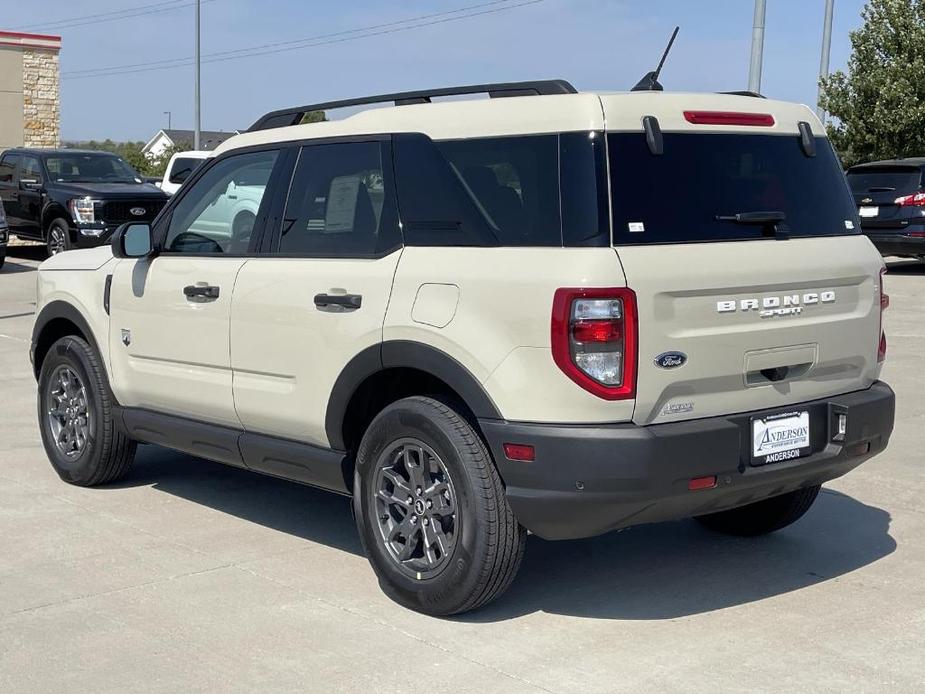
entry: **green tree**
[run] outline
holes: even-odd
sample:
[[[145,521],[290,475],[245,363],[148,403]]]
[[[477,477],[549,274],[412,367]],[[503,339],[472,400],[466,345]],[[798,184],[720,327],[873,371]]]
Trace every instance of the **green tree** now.
[[[301,124],[305,124],[321,122],[325,122],[328,120],[324,111],[312,111],[305,114],[304,115],[300,123]]]
[[[850,34],[852,51],[846,72],[838,71],[823,79],[821,106],[837,120],[828,126],[829,134],[846,166],[870,160],[906,156],[925,155],[925,0],[869,0],[862,11],[863,26]]]

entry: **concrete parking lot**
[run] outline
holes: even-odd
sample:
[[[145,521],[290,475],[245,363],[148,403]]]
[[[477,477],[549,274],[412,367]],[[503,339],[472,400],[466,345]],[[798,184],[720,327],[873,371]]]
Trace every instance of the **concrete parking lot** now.
[[[131,475],[120,484],[94,490],[61,483],[44,457],[35,421],[35,386],[28,360],[38,248],[11,248],[0,286],[0,692],[361,691],[526,692],[925,691],[925,367],[925,264],[892,261],[887,287],[893,301],[886,320],[890,346],[884,377],[897,391],[898,423],[888,452],[831,484],[803,520],[776,535],[751,541],[712,535],[691,521],[641,527],[585,541],[548,543],[531,536],[524,566],[511,590],[488,609],[457,619],[433,619],[404,610],[383,596],[361,551],[346,499],[148,446],[142,448]]]

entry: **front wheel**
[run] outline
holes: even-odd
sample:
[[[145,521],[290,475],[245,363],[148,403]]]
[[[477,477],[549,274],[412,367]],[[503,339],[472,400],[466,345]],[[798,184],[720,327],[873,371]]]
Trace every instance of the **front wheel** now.
[[[57,254],[71,249],[73,244],[71,243],[69,230],[67,222],[61,218],[57,218],[50,223],[46,236],[47,244],[47,248],[49,256],[53,256]]]
[[[56,341],[49,350],[42,364],[39,377],[38,410],[39,426],[44,447],[54,469],[64,481],[81,486],[93,486],[114,481],[126,475],[134,458],[137,444],[120,431],[113,417],[113,403],[100,360],[91,346],[79,336],[67,336]]]
[[[712,530],[726,534],[741,536],[756,536],[770,533],[790,525],[802,517],[809,509],[817,497],[821,487],[817,485],[800,489],[737,508],[697,517],[699,522]]]
[[[354,484],[354,509],[359,532],[370,561],[385,593],[397,602],[415,611],[438,616],[462,613],[483,606],[502,594],[512,582],[524,554],[526,533],[514,517],[508,505],[501,481],[482,438],[463,417],[444,403],[425,397],[410,397],[391,404],[374,419],[365,434],[358,450]]]

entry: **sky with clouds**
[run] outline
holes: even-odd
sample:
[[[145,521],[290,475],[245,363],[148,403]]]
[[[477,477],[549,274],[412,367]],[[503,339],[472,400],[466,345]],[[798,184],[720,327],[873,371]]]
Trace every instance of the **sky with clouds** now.
[[[488,0],[204,0],[202,7],[202,51],[205,56],[326,36],[310,47],[202,65],[202,128],[214,130],[244,129],[265,111],[296,104],[385,92],[459,84],[561,77],[584,89],[627,89],[656,63],[674,24],[682,29],[660,81],[670,90],[719,91],[746,88],[753,12],[753,0],[503,0],[489,4]],[[154,13],[114,21],[66,20],[156,4],[156,0],[44,0],[40,3],[5,3],[0,28],[62,35],[62,134],[65,139],[147,139],[168,123],[164,111],[171,111],[174,128],[192,128],[193,72],[189,66],[93,77],[87,71],[115,66],[162,67],[193,55],[193,9],[183,0],[163,1]],[[767,96],[815,104],[825,0],[768,0],[767,25],[762,90]],[[863,0],[836,0],[831,69],[845,66],[850,50],[848,32],[859,25]],[[477,9],[415,21],[423,27],[400,31],[402,21],[479,5]],[[347,33],[365,27],[381,27],[371,32]]]

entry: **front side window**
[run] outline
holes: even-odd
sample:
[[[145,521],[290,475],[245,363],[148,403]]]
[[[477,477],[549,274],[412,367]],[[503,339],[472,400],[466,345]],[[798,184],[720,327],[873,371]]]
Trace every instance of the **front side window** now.
[[[613,233],[615,245],[742,240],[771,237],[783,231],[790,237],[858,234],[860,227],[857,211],[835,152],[826,138],[816,138],[816,157],[804,154],[797,134],[789,135],[664,133],[663,155],[651,154],[644,133],[608,133],[613,211]]]
[[[382,145],[378,142],[353,142],[304,146],[302,150],[293,176],[276,252],[281,254],[341,257],[374,255],[387,252],[401,244],[390,177],[382,165]]]
[[[115,155],[95,153],[61,153],[47,157],[46,162],[50,177],[57,182],[116,183],[135,183],[140,182],[134,169],[122,159]]]
[[[233,155],[217,162],[188,189],[172,212],[163,248],[167,253],[204,253],[208,254],[243,253],[248,250],[271,174],[279,156],[276,150]]]

